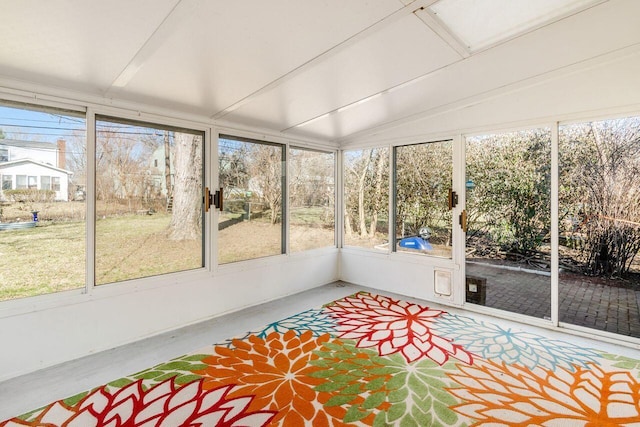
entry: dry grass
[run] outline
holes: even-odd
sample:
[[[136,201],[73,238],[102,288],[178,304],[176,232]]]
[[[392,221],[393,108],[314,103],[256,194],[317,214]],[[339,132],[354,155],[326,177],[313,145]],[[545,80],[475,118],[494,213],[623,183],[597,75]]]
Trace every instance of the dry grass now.
[[[0,274],[0,300],[38,295],[83,287],[85,282],[85,221],[69,221],[65,222],[41,222],[37,228],[0,232],[0,254],[3,264]],[[99,220],[97,224],[96,253],[96,283],[102,284],[196,268],[202,266],[202,246],[200,241],[171,241],[167,239],[166,232],[170,219],[170,214],[129,215]]]

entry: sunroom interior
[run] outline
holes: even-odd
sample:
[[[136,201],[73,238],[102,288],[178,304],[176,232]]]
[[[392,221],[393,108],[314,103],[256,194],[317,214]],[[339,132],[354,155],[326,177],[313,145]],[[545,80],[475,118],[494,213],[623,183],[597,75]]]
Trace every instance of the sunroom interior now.
[[[299,293],[343,282],[474,312],[640,349],[640,245],[640,180],[606,181],[618,189],[617,205],[596,212],[585,189],[594,182],[577,179],[620,165],[618,176],[640,166],[640,3],[635,0],[557,0],[549,1],[451,0],[251,1],[157,0],[90,2],[72,0],[40,1],[3,2],[0,32],[0,148],[9,147],[0,162],[3,210],[0,223],[39,222],[32,230],[0,230],[3,257],[0,290],[1,381]],[[20,143],[65,141],[65,160],[55,169],[71,171],[66,200],[21,200],[22,219],[11,217],[10,203],[30,189],[56,192],[51,178],[33,180],[9,156]],[[54,228],[55,224],[77,224],[61,258],[45,238],[27,244],[15,259],[7,254],[16,236]],[[160,253],[161,241],[134,238],[148,227],[130,224],[157,219],[170,230],[170,253]],[[621,232],[624,248],[588,252],[599,228]],[[617,298],[608,318],[581,296],[594,294],[590,286],[603,288],[599,301]],[[24,284],[41,268],[45,279],[26,290],[12,290],[8,283]],[[585,162],[591,141],[601,155],[601,164]],[[629,151],[602,155],[622,139]],[[52,211],[75,205],[73,219]]]

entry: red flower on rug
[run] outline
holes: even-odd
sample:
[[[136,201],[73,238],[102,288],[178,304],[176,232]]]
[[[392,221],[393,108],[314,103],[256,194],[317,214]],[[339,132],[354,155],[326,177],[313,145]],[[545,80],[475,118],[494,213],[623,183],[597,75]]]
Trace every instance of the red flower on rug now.
[[[217,387],[228,384],[238,384],[230,396],[251,394],[256,396],[249,408],[265,408],[278,412],[272,421],[273,425],[296,427],[304,425],[324,426],[333,425],[342,425],[341,420],[345,412],[342,407],[324,408],[318,401],[318,393],[313,389],[325,380],[309,374],[322,369],[308,363],[318,358],[313,352],[321,347],[331,337],[327,334],[315,338],[312,331],[307,331],[298,336],[295,331],[291,330],[283,334],[273,332],[264,339],[252,335],[243,340],[233,340],[231,348],[217,346],[214,355],[203,359],[201,362],[210,366],[204,370],[195,373],[205,376],[205,387]]]
[[[184,426],[216,426],[221,427],[244,426],[266,426],[274,416],[274,412],[266,411],[246,412],[254,396],[248,395],[231,398],[229,394],[235,386],[230,385],[210,390],[203,389],[203,380],[197,380],[178,388],[171,378],[144,392],[141,379],[113,393],[106,390],[106,386],[97,389],[71,407],[61,402],[57,402],[49,406],[28,422],[17,419],[7,421],[2,427],[23,426],[52,426],[69,427],[104,426],[114,427],[125,426],[129,427],[146,426],[171,427]]]
[[[472,354],[466,351],[462,346],[454,344],[449,340],[433,334],[430,328],[432,321],[444,312],[404,301],[396,300],[386,297],[362,292],[337,301],[326,307],[339,324],[337,328],[340,338],[358,340],[357,347],[362,348],[377,347],[379,354],[384,356],[400,352],[409,363],[426,356],[442,365],[451,357],[455,358],[468,364],[472,363]]]

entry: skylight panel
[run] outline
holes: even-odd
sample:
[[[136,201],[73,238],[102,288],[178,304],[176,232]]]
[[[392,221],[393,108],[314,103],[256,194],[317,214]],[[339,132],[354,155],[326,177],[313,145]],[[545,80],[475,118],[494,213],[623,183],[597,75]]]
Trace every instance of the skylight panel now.
[[[429,11],[471,52],[475,52],[505,41],[521,34],[582,10],[603,0],[440,0],[429,7]]]

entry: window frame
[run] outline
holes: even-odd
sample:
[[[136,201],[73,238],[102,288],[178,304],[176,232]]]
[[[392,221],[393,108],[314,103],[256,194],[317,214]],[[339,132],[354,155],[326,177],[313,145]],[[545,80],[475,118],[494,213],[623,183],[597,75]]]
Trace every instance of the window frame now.
[[[288,156],[289,144],[285,142],[279,142],[274,139],[258,139],[249,135],[245,135],[241,132],[233,131],[228,131],[220,129],[217,135],[215,148],[211,150],[215,152],[215,167],[217,188],[224,188],[223,183],[220,182],[220,169],[219,171],[220,160],[219,156],[220,150],[220,139],[232,140],[244,143],[258,144],[268,146],[280,147],[281,156],[281,198],[282,202],[281,211],[281,232],[280,253],[276,254],[269,254],[252,258],[220,263],[219,248],[215,249],[215,262],[216,268],[225,268],[236,265],[243,265],[244,263],[255,262],[259,260],[267,260],[288,254],[288,226],[289,220],[288,216],[289,210],[288,201],[288,182],[289,178],[288,169]],[[219,231],[218,216],[216,216],[215,235],[216,245],[219,245]]]
[[[313,248],[296,251],[291,250],[291,243],[290,228],[292,223],[290,216],[290,208],[286,210],[287,224],[287,254],[294,254],[315,250],[320,250],[328,248],[338,248],[340,237],[338,229],[338,193],[339,189],[338,176],[338,158],[340,153],[336,150],[324,150],[320,148],[311,148],[296,144],[287,144],[287,151],[288,155],[286,163],[287,175],[286,179],[287,187],[287,195],[286,199],[288,206],[291,205],[290,194],[291,194],[290,187],[291,183],[290,180],[292,175],[291,170],[291,163],[290,159],[292,150],[300,150],[325,154],[331,154],[333,157],[333,205],[334,224],[333,231],[334,236],[332,245],[329,245]]]
[[[210,135],[211,128],[189,122],[139,114],[137,116],[109,110],[96,109],[88,112],[92,117],[91,130],[92,144],[87,143],[87,172],[90,177],[91,185],[87,180],[86,200],[91,203],[88,207],[88,217],[92,218],[91,227],[91,237],[92,253],[86,252],[90,262],[91,274],[87,284],[88,292],[92,293],[96,289],[106,288],[135,283],[162,283],[173,280],[174,275],[210,270],[209,254],[211,245],[209,228],[210,222],[204,208],[204,198],[202,206],[201,266],[187,269],[139,277],[135,277],[117,281],[98,284],[96,280],[96,259],[97,255],[96,244],[97,239],[96,226],[96,172],[97,131],[98,121],[105,121],[119,125],[147,127],[157,130],[165,130],[202,136],[202,153],[201,190],[208,186],[210,176],[207,169]]]

